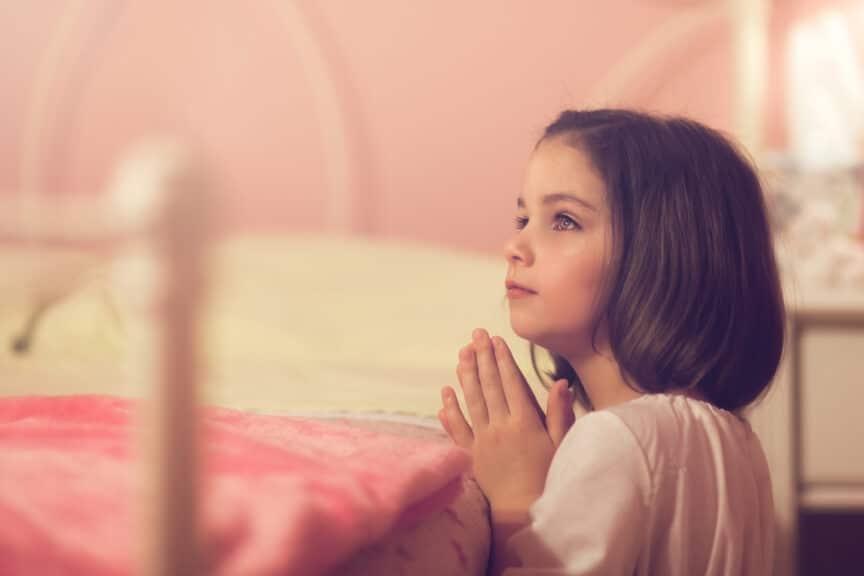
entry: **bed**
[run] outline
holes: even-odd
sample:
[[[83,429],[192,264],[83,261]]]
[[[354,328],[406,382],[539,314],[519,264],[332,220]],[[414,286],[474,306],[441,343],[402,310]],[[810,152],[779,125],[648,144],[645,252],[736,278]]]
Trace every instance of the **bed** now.
[[[38,226],[13,229],[22,219],[7,218],[0,258],[5,275],[0,282],[0,336],[3,340],[0,394],[0,477],[0,568],[1,572],[115,574],[119,573],[310,574],[484,574],[490,548],[486,501],[470,476],[470,459],[448,441],[436,420],[441,385],[454,383],[455,353],[477,325],[508,338],[523,369],[530,366],[526,347],[509,330],[503,293],[504,259],[397,241],[325,234],[289,235],[212,234],[207,228],[211,187],[206,170],[174,150],[149,153],[120,169],[108,198],[94,208],[42,206]],[[109,536],[119,544],[105,548]]]

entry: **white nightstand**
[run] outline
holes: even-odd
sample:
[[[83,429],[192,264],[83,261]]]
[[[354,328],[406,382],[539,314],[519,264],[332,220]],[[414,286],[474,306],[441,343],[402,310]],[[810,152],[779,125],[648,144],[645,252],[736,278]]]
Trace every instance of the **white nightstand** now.
[[[772,390],[750,414],[750,421],[762,441],[772,474],[777,525],[775,575],[793,575],[798,574],[798,520],[800,512],[855,511],[864,515],[864,290],[814,291],[786,284],[788,335],[783,360]],[[864,552],[864,533],[861,540]]]

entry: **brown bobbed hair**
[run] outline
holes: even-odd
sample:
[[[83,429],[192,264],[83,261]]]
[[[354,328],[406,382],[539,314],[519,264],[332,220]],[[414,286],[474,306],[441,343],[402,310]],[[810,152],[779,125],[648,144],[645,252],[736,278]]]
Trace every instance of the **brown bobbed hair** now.
[[[694,390],[713,405],[733,412],[746,407],[767,390],[777,369],[783,349],[785,320],[784,305],[762,189],[757,174],[745,155],[718,131],[685,118],[657,116],[629,110],[604,109],[583,111],[565,110],[546,128],[538,143],[557,137],[586,154],[605,184],[614,241],[600,309],[607,323],[610,348],[629,387],[648,393]],[[564,358],[549,350],[554,369],[542,374],[537,362],[537,347],[531,344],[532,365],[540,378],[567,379],[577,401],[590,411],[591,401],[576,372]],[[599,319],[593,330],[596,341]]]

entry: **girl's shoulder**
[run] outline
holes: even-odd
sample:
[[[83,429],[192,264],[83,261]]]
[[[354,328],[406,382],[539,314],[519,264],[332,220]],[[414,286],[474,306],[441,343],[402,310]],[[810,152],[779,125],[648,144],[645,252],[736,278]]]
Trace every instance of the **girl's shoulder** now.
[[[658,393],[644,395],[637,398],[602,410],[615,416],[626,424],[639,439],[659,433],[671,432],[678,436],[704,433],[707,429],[735,435],[748,435],[753,434],[747,421],[737,414],[715,406],[706,401],[679,393]]]
[[[695,465],[697,460],[703,460],[724,452],[731,460],[762,452],[758,440],[747,422],[738,415],[716,407],[707,402],[679,394],[660,393],[647,395],[610,407],[585,414],[576,421],[559,448],[561,460],[579,456],[583,461],[587,452],[598,452],[595,456],[619,461],[626,460],[638,461],[652,475],[662,470],[677,469]],[[740,450],[749,446],[754,450]]]
[[[602,410],[621,422],[630,432],[643,453],[651,469],[655,471],[659,468],[680,468],[692,463],[694,458],[702,458],[718,449],[722,452],[732,452],[746,445],[758,444],[758,440],[746,420],[736,414],[717,407],[708,402],[677,393],[660,393],[646,395]]]

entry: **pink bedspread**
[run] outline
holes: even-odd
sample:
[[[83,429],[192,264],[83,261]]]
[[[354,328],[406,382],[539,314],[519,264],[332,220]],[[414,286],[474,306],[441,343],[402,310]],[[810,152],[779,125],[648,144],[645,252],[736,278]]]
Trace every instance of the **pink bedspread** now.
[[[332,421],[258,415],[209,407],[203,412],[205,467],[203,517],[204,547],[211,572],[224,575],[321,574],[340,564],[361,548],[377,541],[395,527],[414,523],[446,506],[458,493],[462,475],[470,466],[468,454],[432,434],[397,435],[368,426]],[[0,574],[131,574],[139,537],[134,533],[136,508],[140,490],[130,429],[136,404],[114,397],[81,396],[77,397],[33,397],[0,399]]]

